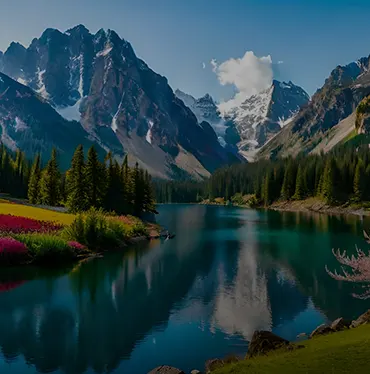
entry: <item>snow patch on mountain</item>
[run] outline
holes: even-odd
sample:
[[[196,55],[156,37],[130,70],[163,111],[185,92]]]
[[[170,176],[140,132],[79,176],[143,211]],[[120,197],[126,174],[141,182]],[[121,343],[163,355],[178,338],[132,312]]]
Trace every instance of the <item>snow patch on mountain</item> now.
[[[28,83],[25,79],[21,78],[19,78],[18,77],[17,82],[23,85],[26,85],[27,87]]]
[[[55,107],[55,109],[61,116],[69,121],[80,121],[81,118],[80,107],[81,100],[78,100],[73,106],[59,107]]]
[[[117,122],[117,118],[122,107],[122,105],[125,95],[125,91],[124,91],[121,98],[118,108],[112,119],[111,126],[112,130],[116,133],[118,129]]]
[[[47,91],[44,83],[43,76],[45,74],[46,70],[42,70],[41,72],[40,68],[37,72],[38,80],[38,86],[39,88],[35,91],[38,93],[43,97],[48,100],[50,96]]]
[[[151,120],[148,120],[148,126],[149,126],[146,136],[146,141],[151,144],[152,144],[152,128],[154,124],[155,123]]]
[[[105,49],[101,51],[96,54],[96,57],[106,56],[112,51],[113,47],[111,46],[106,46],[106,48]]]
[[[0,126],[2,130],[1,138],[1,142],[8,148],[13,151],[16,151],[18,147],[17,148],[17,143],[10,137],[7,131],[7,127],[5,123],[2,120],[0,123]]]
[[[15,127],[14,127],[16,132],[19,132],[27,130],[30,127],[18,117],[16,117],[15,120]]]

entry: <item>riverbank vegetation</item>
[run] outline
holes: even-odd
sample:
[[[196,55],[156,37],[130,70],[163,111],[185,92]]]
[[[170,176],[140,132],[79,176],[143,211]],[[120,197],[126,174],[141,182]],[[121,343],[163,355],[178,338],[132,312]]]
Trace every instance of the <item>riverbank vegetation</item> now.
[[[296,158],[290,158],[275,160],[262,160],[258,162],[234,165],[216,170],[210,178],[202,184],[195,183],[190,187],[189,183],[183,182],[175,183],[157,182],[155,185],[157,202],[199,202],[204,201],[215,202],[217,198],[237,205],[269,207],[278,202],[302,201],[311,198],[319,200],[330,206],[347,205],[366,208],[370,206],[370,192],[366,187],[370,182],[370,151],[367,145],[360,145],[355,147],[342,146],[327,154],[315,155],[302,155]]]
[[[225,366],[213,372],[214,374],[249,373],[260,374],[271,373],[346,373],[350,372],[357,373],[368,373],[367,359],[370,353],[370,347],[369,343],[370,329],[370,325],[365,325],[353,329],[347,330],[324,336],[321,336],[299,343],[305,347],[301,349],[291,350],[273,351],[267,355],[240,361],[236,363]]]
[[[133,168],[129,166],[127,156],[120,165],[109,152],[104,160],[100,160],[94,146],[88,150],[86,160],[83,147],[78,146],[71,161],[70,167],[65,173],[59,168],[57,150],[53,150],[50,158],[44,166],[40,156],[36,155],[32,165],[20,150],[13,154],[1,145],[0,150],[0,190],[3,194],[0,204],[0,263],[7,265],[38,263],[56,264],[88,256],[92,253],[121,248],[133,237],[148,236],[150,231],[157,228],[144,223],[137,217],[150,216],[156,213],[151,178],[137,163]]]

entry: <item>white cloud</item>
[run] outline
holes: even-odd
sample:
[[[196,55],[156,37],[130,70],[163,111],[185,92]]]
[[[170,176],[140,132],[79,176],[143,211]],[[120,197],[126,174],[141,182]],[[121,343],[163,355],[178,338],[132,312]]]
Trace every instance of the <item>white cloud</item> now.
[[[217,61],[214,59],[213,58],[210,62],[210,63],[212,67],[212,71],[216,73],[217,71],[217,66],[218,68]]]
[[[206,67],[206,65],[203,61],[202,66],[202,68],[205,69]]]
[[[278,64],[283,64],[284,62],[285,61],[280,61],[282,60],[278,61]]]
[[[211,60],[212,69],[216,74],[221,85],[226,85],[230,84],[234,86],[237,92],[233,98],[226,102],[222,102],[219,106],[219,110],[223,114],[242,104],[247,98],[264,90],[271,86],[273,77],[272,60],[270,55],[261,57],[257,57],[253,51],[247,51],[242,58],[232,58],[220,64],[219,65],[215,59]]]

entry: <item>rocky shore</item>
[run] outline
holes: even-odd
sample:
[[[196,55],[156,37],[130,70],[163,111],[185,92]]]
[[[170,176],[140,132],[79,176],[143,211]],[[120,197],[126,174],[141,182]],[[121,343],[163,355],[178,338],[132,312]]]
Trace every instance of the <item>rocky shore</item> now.
[[[194,369],[190,373],[186,373],[179,369],[169,366],[163,365],[151,370],[148,374],[209,374],[225,366],[241,360],[249,360],[258,356],[262,356],[272,351],[276,350],[291,351],[305,348],[305,346],[299,343],[300,340],[305,339],[313,339],[319,336],[330,334],[349,329],[353,329],[366,324],[370,324],[370,309],[355,320],[351,321],[346,320],[342,317],[338,318],[329,325],[323,324],[319,326],[308,336],[305,334],[298,334],[296,342],[291,342],[276,335],[269,331],[255,331],[249,344],[248,352],[244,358],[240,358],[236,356],[231,356],[221,359],[211,359],[206,362],[205,365],[204,371]]]

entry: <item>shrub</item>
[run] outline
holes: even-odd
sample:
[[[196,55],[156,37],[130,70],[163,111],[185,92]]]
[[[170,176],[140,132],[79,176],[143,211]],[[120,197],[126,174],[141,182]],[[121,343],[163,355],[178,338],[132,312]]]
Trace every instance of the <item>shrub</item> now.
[[[76,217],[72,224],[64,230],[64,237],[70,241],[77,241],[91,250],[98,251],[96,250],[112,249],[120,247],[127,237],[127,231],[124,224],[119,221],[119,220],[107,217],[101,210],[91,209],[89,211]]]
[[[73,259],[76,255],[75,249],[70,246],[64,239],[59,236],[51,234],[46,234],[33,233],[29,234],[19,234],[15,236],[18,240],[26,245],[30,253],[33,257],[36,262],[43,262],[54,263],[56,264],[61,261]]]
[[[66,244],[68,244],[68,246],[77,251],[80,252],[86,251],[86,247],[78,242],[74,241],[70,241]]]
[[[28,254],[27,247],[21,242],[13,238],[7,237],[2,237],[0,240],[0,263],[7,264],[16,264],[20,263],[26,259]]]

